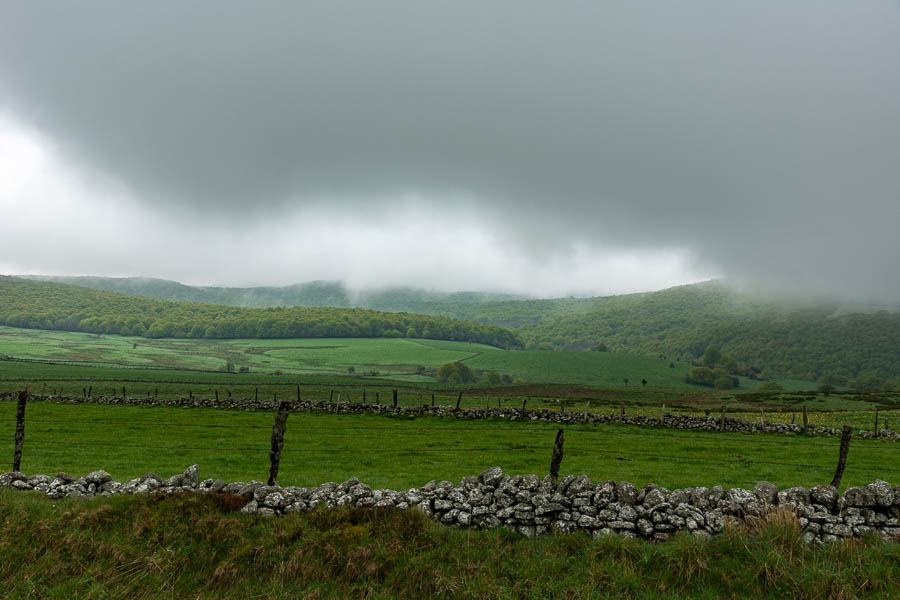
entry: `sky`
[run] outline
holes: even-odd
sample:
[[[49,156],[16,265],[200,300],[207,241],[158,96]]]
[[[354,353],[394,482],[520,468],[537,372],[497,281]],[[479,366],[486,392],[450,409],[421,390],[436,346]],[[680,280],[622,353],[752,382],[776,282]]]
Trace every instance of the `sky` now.
[[[91,1],[67,3],[4,0],[0,2],[0,273],[161,277],[193,284],[281,285],[318,279],[342,280],[357,288],[405,285],[450,290],[508,291],[543,296],[626,293],[721,277],[748,289],[794,294],[826,294],[900,302],[900,4],[897,0],[700,1],[670,2],[393,1],[128,3]]]

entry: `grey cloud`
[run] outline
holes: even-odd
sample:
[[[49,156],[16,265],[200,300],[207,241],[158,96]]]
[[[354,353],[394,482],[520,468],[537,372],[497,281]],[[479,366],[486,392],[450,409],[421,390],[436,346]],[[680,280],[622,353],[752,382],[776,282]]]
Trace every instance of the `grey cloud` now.
[[[576,241],[621,249],[685,248],[710,269],[760,285],[900,297],[900,169],[900,9],[891,1],[651,2],[331,2],[317,3],[7,3],[0,11],[0,105],[56,140],[69,160],[115,174],[158,210],[187,210],[239,224],[251,215],[273,215],[289,206],[342,208],[362,218],[397,208],[388,198],[414,192],[437,207],[459,197],[503,238],[536,258]]]

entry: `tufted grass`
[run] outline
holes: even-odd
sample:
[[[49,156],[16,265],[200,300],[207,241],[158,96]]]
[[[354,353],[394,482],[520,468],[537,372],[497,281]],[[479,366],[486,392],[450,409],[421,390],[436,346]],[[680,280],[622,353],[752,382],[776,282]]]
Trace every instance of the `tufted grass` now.
[[[51,501],[32,493],[0,491],[0,588],[4,597],[81,598],[600,598],[770,598],[827,599],[897,597],[900,592],[900,546],[871,538],[823,546],[804,545],[794,524],[782,522],[765,523],[752,529],[731,528],[708,542],[682,535],[660,544],[615,537],[593,540],[582,533],[530,539],[503,530],[467,531],[440,526],[414,511],[347,509],[329,509],[271,519],[239,514],[213,497],[189,494],[175,497],[119,497],[89,501]]]

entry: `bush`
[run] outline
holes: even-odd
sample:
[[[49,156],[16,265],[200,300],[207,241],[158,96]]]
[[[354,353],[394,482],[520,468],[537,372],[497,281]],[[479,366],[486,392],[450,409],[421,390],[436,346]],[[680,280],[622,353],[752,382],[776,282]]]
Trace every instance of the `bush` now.
[[[774,381],[770,381],[763,384],[759,387],[759,391],[764,392],[782,392],[784,389],[782,385]]]
[[[476,376],[473,370],[462,362],[455,362],[446,364],[440,367],[437,372],[438,380],[442,383],[458,383],[462,384],[471,383],[476,380]]]
[[[238,368],[239,373],[246,373],[250,372],[250,368],[247,366],[242,366]]]
[[[719,376],[714,381],[714,386],[716,389],[720,389],[724,390],[731,389],[735,386],[732,378],[727,376]]]

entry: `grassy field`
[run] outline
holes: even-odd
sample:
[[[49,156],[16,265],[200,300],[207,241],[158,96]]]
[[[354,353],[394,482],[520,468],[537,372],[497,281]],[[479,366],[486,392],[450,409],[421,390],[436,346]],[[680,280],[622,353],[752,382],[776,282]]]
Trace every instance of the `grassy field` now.
[[[409,488],[434,479],[458,480],[497,464],[509,473],[546,473],[557,427],[543,423],[496,420],[464,420],[428,417],[400,418],[376,415],[339,415],[324,413],[296,413],[289,420],[279,482],[285,485],[308,485],[357,477],[375,487]],[[79,475],[103,467],[121,481],[151,471],[166,477],[198,462],[202,476],[235,480],[266,479],[273,413],[191,408],[113,406],[33,402],[28,405],[23,470],[27,473],[64,471]],[[652,482],[669,487],[715,485],[751,487],[761,479],[780,486],[821,484],[831,480],[838,450],[837,438],[705,432],[604,425],[566,427],[566,445],[562,473],[587,474],[594,480],[628,480],[640,486]],[[844,480],[846,486],[867,483],[877,478],[900,482],[900,447],[895,441],[854,439]],[[0,468],[8,470],[12,451],[15,403],[0,403],[0,431],[9,432],[0,438]]]
[[[76,598],[374,598],[652,598],[789,598],[804,599],[891,598],[900,594],[900,546],[871,538],[821,546],[804,544],[793,521],[774,521],[753,529],[730,528],[709,542],[680,535],[661,545],[617,537],[595,540],[579,534],[526,539],[504,530],[463,531],[433,523],[415,511],[328,510],[268,519],[238,514],[214,496],[118,497],[87,502],[67,500],[52,502],[28,493],[1,491],[0,500],[0,582],[7,597]]]
[[[637,387],[644,378],[652,388],[705,389],[683,382],[690,365],[657,359],[602,352],[575,352],[526,350],[508,351],[480,344],[426,340],[375,338],[258,339],[214,340],[155,339],[0,327],[0,354],[15,358],[77,364],[171,369],[222,370],[229,361],[239,370],[243,366],[255,373],[279,372],[288,375],[347,374],[351,367],[359,375],[372,373],[398,380],[433,382],[435,369],[449,362],[462,361],[478,371],[498,371],[524,383],[584,385],[608,388]],[[787,391],[814,388],[811,382],[780,381]],[[759,386],[759,381],[741,380],[741,388],[751,390]]]

